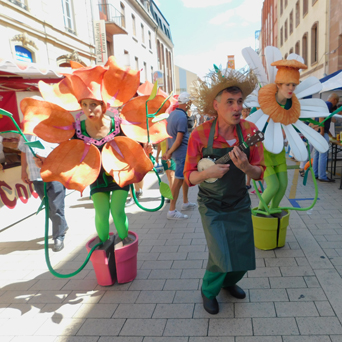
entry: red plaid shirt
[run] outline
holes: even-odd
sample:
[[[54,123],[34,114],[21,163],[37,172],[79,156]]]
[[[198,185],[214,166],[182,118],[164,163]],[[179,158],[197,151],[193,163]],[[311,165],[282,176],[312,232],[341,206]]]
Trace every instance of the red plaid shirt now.
[[[211,127],[213,120],[207,121],[201,125],[195,128],[190,137],[188,142],[188,146],[184,170],[184,176],[189,186],[194,186],[190,182],[189,178],[192,171],[197,171],[197,165],[199,161],[203,156],[202,150],[207,147]],[[252,166],[260,166],[263,170],[260,179],[263,179],[263,175],[266,167],[265,167],[263,151],[263,145],[260,141],[258,144],[250,147],[250,152],[249,161]],[[248,137],[248,135],[252,136],[256,130],[258,130],[255,124],[241,119],[240,124],[244,142]],[[231,147],[223,137],[218,134],[218,120],[216,124],[213,144],[213,148],[218,148],[216,149]],[[236,128],[234,126],[234,136],[236,140],[235,144],[232,146],[239,146],[239,140]]]

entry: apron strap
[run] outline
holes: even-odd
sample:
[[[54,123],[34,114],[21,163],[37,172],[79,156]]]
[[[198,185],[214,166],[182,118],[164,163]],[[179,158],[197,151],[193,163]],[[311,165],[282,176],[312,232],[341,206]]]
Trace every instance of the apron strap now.
[[[217,120],[217,118],[215,118],[212,124],[210,131],[208,142],[208,144],[207,148],[211,148],[213,147],[213,143],[215,132]]]

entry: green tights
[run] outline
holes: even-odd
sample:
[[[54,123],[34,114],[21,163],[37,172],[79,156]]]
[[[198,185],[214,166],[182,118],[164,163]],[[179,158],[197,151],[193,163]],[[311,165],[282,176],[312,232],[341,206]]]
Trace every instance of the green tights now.
[[[287,172],[280,172],[278,173],[274,173],[269,176],[265,177],[265,181],[267,185],[265,190],[262,195],[262,197],[267,206],[270,202],[270,208],[278,208],[281,201],[285,194],[287,188],[288,182]],[[260,201],[258,209],[265,210],[261,202]]]
[[[98,235],[101,241],[104,242],[109,239],[109,217],[110,211],[113,218],[114,224],[120,238],[123,239],[128,236],[128,221],[127,217],[125,213],[125,203],[128,195],[128,191],[122,190],[114,190],[110,200],[110,192],[98,192],[92,195],[92,199],[94,204],[95,212],[95,224]]]

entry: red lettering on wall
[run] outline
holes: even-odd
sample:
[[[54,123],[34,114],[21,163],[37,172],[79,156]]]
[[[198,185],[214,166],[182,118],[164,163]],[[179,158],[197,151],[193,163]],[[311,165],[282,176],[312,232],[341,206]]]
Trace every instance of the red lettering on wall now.
[[[31,193],[34,198],[38,198],[39,196],[35,190],[32,182],[29,183],[29,188]]]
[[[20,184],[16,184],[17,197],[25,204],[28,202],[29,196],[27,189],[24,185],[19,183]]]
[[[13,189],[5,182],[3,181],[0,181],[0,197],[2,201],[9,209],[13,209],[16,206],[17,200],[15,197],[13,200],[10,200],[7,196],[6,192],[2,189],[3,187],[8,189],[11,190]]]

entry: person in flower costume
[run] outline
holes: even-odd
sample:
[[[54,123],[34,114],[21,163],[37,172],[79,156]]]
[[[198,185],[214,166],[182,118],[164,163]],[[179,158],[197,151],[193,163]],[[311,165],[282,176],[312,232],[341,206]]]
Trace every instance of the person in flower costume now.
[[[46,182],[57,180],[67,188],[82,192],[89,184],[91,197],[94,203],[95,213],[95,227],[102,243],[109,239],[109,216],[111,212],[119,237],[124,241],[128,235],[128,221],[124,209],[130,183],[140,182],[148,171],[152,170],[153,164],[149,157],[152,150],[151,144],[145,144],[143,149],[139,143],[147,143],[149,134],[150,143],[157,143],[168,137],[166,130],[166,119],[155,122],[148,118],[149,130],[147,130],[146,113],[165,112],[170,103],[164,96],[157,95],[151,101],[147,95],[133,98],[140,84],[140,71],[126,70],[117,65],[114,57],[110,57],[105,66],[83,67],[77,63],[71,62],[74,69],[73,74],[67,74],[62,81],[51,86],[43,82],[39,82],[39,88],[45,102],[26,97],[21,103],[21,109],[24,114],[24,133],[36,135],[46,141],[60,144],[40,166],[42,179]],[[69,111],[81,110],[75,119]],[[86,115],[86,120],[80,121],[82,113]],[[119,116],[118,107],[122,108]]]
[[[277,48],[269,46],[265,48],[268,78],[255,52],[250,48],[243,49],[242,53],[250,67],[256,73],[261,87],[246,99],[248,106],[261,107],[246,119],[256,124],[258,128],[265,132],[264,151],[266,169],[264,177],[267,187],[262,196],[264,201],[271,209],[278,208],[287,188],[287,171],[284,144],[284,136],[285,134],[294,156],[298,161],[305,161],[309,157],[305,144],[298,134],[299,130],[319,152],[328,150],[328,144],[322,136],[302,121],[315,117],[329,116],[329,112],[324,101],[319,99],[302,99],[321,90],[321,84],[317,78],[311,76],[300,83],[300,69],[307,69],[301,57],[295,54],[290,54],[287,60],[283,60],[280,52]],[[264,209],[263,204],[259,203],[259,209]]]

